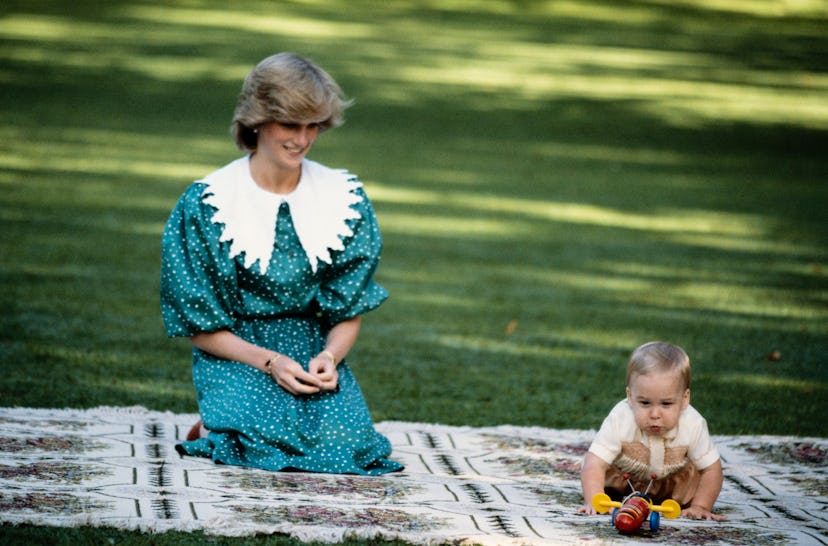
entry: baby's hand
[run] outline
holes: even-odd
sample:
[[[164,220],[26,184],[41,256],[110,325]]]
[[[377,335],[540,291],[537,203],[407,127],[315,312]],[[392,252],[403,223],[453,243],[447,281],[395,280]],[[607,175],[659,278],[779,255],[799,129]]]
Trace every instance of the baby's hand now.
[[[721,521],[725,520],[726,516],[715,514],[711,511],[705,508],[697,506],[691,506],[682,510],[681,515],[691,519],[697,519]]]
[[[579,513],[589,515],[596,515],[597,513],[593,506],[592,505],[584,504],[578,508],[577,513]]]

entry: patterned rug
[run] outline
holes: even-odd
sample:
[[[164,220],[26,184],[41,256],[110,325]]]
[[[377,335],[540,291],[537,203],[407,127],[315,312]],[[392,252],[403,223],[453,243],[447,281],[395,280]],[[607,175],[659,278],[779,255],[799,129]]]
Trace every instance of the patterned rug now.
[[[400,539],[416,544],[630,544],[635,543],[694,544],[828,544],[828,439],[747,436],[714,438],[722,454],[726,479],[716,510],[728,516],[727,522],[707,522],[663,518],[659,532],[644,531],[630,538],[613,529],[608,515],[590,517],[576,514],[580,501],[579,465],[593,432],[520,427],[471,428],[384,421],[377,426],[394,444],[393,458],[407,465],[404,472],[378,477],[270,472],[211,464],[208,460],[179,456],[173,447],[195,421],[197,416],[148,411],[142,408],[101,408],[85,410],[0,409],[0,523],[28,523],[53,526],[105,526],[143,531],[196,530],[223,536],[282,533],[304,541],[336,542],[348,538]]]

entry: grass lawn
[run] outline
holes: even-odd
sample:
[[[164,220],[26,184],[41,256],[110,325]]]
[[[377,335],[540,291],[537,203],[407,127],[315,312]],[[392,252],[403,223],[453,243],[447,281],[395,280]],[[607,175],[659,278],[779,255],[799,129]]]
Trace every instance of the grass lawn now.
[[[707,417],[713,434],[772,434],[827,437],[828,360],[828,4],[824,1],[608,0],[282,1],[120,0],[8,0],[0,8],[0,333],[0,405],[43,407],[134,405],[178,412],[197,411],[190,379],[188,341],[165,338],[158,305],[160,234],[169,211],[187,184],[240,155],[229,136],[230,119],[243,76],[263,57],[285,49],[308,55],[325,67],[356,101],[345,126],[320,137],[310,157],[358,173],[378,212],[386,246],[377,280],[392,293],[388,302],[365,319],[361,339],[349,357],[376,419],[479,426],[504,424],[594,429],[624,390],[624,365],[633,347],[653,339],[670,340],[686,348],[694,365],[693,404]],[[108,530],[0,526],[5,543],[92,544],[294,544],[286,538],[215,539],[197,534],[146,535]]]

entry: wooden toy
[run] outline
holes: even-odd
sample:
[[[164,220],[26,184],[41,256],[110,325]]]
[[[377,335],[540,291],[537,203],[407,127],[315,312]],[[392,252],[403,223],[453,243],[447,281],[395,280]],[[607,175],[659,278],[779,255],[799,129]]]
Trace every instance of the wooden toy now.
[[[660,505],[654,505],[647,494],[656,476],[652,476],[647,488],[643,493],[636,491],[629,479],[629,475],[624,476],[631,488],[632,492],[620,502],[614,501],[605,493],[599,493],[592,497],[592,505],[598,513],[607,513],[612,507],[612,524],[622,533],[629,534],[637,532],[647,519],[651,531],[658,531],[660,524],[660,513],[670,519],[679,517],[681,513],[681,507],[675,500],[667,499]]]

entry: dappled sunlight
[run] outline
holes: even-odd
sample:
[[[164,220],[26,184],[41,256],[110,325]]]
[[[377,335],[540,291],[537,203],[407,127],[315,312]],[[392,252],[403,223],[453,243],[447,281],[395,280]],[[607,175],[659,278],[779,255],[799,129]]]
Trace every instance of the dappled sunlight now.
[[[449,186],[460,186],[467,187],[473,190],[480,182],[480,173],[461,165],[440,167],[424,165],[418,165],[404,173],[404,178],[412,182],[411,186],[416,187],[418,182],[433,183],[437,181],[444,190]],[[418,190],[409,191],[408,185],[398,185],[392,186],[384,185],[380,191],[392,196],[391,200],[397,201],[402,200],[412,204],[419,202],[425,203],[433,203],[433,195],[424,195]],[[373,187],[374,183],[370,181],[365,181],[366,186]]]
[[[815,301],[805,302],[806,294],[787,289],[753,284],[749,274],[722,272],[724,279],[703,280],[704,275],[689,269],[681,276],[673,265],[608,263],[598,267],[587,264],[579,269],[534,266],[505,262],[486,266],[486,276],[493,278],[509,278],[512,282],[500,296],[517,301],[534,301],[538,295],[559,292],[588,297],[597,305],[623,305],[645,310],[651,317],[658,313],[677,319],[686,314],[684,320],[697,320],[704,315],[711,324],[722,321],[733,327],[755,328],[759,320],[772,322],[776,331],[799,332],[809,322],[815,323],[828,321],[828,308]],[[489,292],[481,291],[485,285],[479,274],[441,275],[432,268],[417,270],[402,270],[387,262],[381,269],[380,283],[391,282],[399,288],[394,293],[395,305],[457,311],[463,309],[498,315],[499,304],[494,303]],[[631,331],[627,334],[617,329],[596,332],[589,328],[567,331],[557,325],[553,330],[555,336],[564,336],[567,340],[596,344],[609,349],[622,349],[634,345],[641,332]],[[500,316],[502,325],[495,328],[505,328],[509,320],[515,319],[515,330],[521,331],[520,320],[527,313],[515,310],[512,316]],[[481,347],[493,342],[486,337],[471,336],[465,341]],[[509,346],[509,341],[504,339],[496,342]],[[476,292],[471,286],[482,286]]]
[[[82,46],[88,46],[97,42],[102,44],[107,42],[136,41],[146,33],[145,29],[125,27],[116,27],[110,24],[86,22],[77,18],[18,13],[4,16],[0,21],[0,34],[4,39],[15,40],[34,40],[43,45],[49,43],[75,44]]]
[[[768,237],[744,236],[720,234],[709,234],[679,233],[670,236],[670,240],[678,244],[727,251],[734,251],[742,253],[768,253],[780,256],[797,256],[810,255],[817,259],[824,253],[825,248],[802,241],[792,242],[776,240]],[[775,264],[773,268],[778,268],[781,264]]]
[[[608,355],[625,354],[640,343],[641,334],[637,331],[608,330],[604,328],[572,327],[559,325],[547,326],[532,320],[522,321],[519,314],[510,320],[495,311],[490,303],[477,297],[452,297],[440,292],[417,292],[411,290],[395,292],[392,305],[406,305],[410,310],[421,306],[436,309],[459,309],[475,311],[485,317],[485,326],[476,334],[460,333],[468,330],[463,323],[438,324],[424,323],[414,330],[406,329],[406,338],[429,347],[439,347],[456,352],[476,354],[487,353],[512,360],[516,358],[535,359],[551,363],[557,360],[571,360],[597,364],[608,360]],[[402,324],[387,324],[371,323],[370,328],[377,332],[405,328]]]
[[[460,275],[448,275],[443,271],[435,267],[433,263],[425,264],[421,267],[413,268],[400,268],[389,262],[384,261],[379,271],[378,278],[381,284],[390,283],[401,285],[427,287],[422,289],[397,291],[394,296],[395,301],[407,300],[409,303],[418,305],[424,303],[431,305],[473,309],[489,304],[479,298],[469,298],[468,293],[474,288],[469,286],[469,279]],[[462,293],[462,295],[452,295],[452,293]]]
[[[638,105],[641,110],[678,127],[694,127],[698,125],[697,120],[738,122],[745,121],[762,124],[792,124],[815,129],[825,129],[828,125],[827,78],[815,78],[818,88],[803,91],[796,89],[761,88],[753,85],[731,85],[700,83],[687,84],[682,92],[671,95],[667,93],[660,98],[650,97],[646,104]]]
[[[121,232],[137,235],[145,235],[149,236],[160,237],[163,232],[166,221],[154,222],[137,222],[133,221],[121,226]]]
[[[691,310],[695,313],[716,313],[719,318],[730,316],[729,320],[740,321],[750,326],[752,320],[784,320],[775,327],[780,330],[798,331],[805,321],[828,321],[828,307],[814,300],[807,301],[807,293],[769,286],[752,284],[750,274],[735,273],[735,278],[726,278],[734,273],[721,272],[724,278],[707,280],[699,279],[704,273],[694,273],[691,266],[684,275],[673,266],[611,263],[597,267],[585,264],[583,268],[569,270],[556,267],[535,267],[523,266],[516,269],[510,264],[490,267],[491,271],[511,272],[518,285],[569,291],[573,293],[592,294],[595,299],[653,309],[663,309],[676,316],[679,309]]]
[[[121,12],[129,17],[159,24],[174,24],[191,27],[214,27],[272,35],[294,36],[304,39],[321,39],[354,40],[364,39],[375,35],[379,29],[374,23],[357,23],[342,21],[326,21],[322,19],[291,14],[289,6],[280,4],[266,13],[257,13],[253,11],[234,11],[230,9],[213,10],[200,7],[191,9],[166,6],[161,7],[141,6],[126,6]]]
[[[248,63],[225,64],[212,57],[186,57],[143,54],[109,46],[82,51],[64,51],[57,56],[51,48],[34,48],[27,46],[6,46],[0,53],[0,58],[9,61],[87,70],[108,71],[117,70],[138,73],[155,80],[169,82],[204,80],[235,82],[241,81],[252,66]],[[12,82],[15,75],[11,73],[0,77],[7,81]],[[118,36],[118,40],[123,40],[124,36]],[[0,36],[4,35],[1,27]]]
[[[434,308],[446,307],[453,310],[458,309],[479,309],[484,305],[480,300],[466,296],[453,296],[447,293],[443,290],[431,292],[400,291],[394,294],[394,301],[410,305],[427,306]]]
[[[507,30],[492,34],[485,30],[458,26],[429,40],[429,45],[438,49],[422,61],[390,65],[380,78],[386,85],[373,89],[385,100],[410,100],[411,95],[398,86],[405,82],[417,84],[410,90],[437,97],[447,93],[464,94],[467,105],[484,110],[496,105],[500,108],[523,108],[534,102],[572,98],[608,101],[633,101],[645,113],[675,125],[691,127],[724,120],[798,124],[809,127],[824,127],[828,122],[828,105],[824,99],[828,86],[828,76],[817,72],[764,70],[725,60],[719,54],[591,44],[534,42]],[[637,11],[635,24],[645,24],[664,14],[642,16],[653,8],[618,9],[610,6],[590,6],[579,3],[572,17],[587,18],[596,11],[605,12],[607,20],[618,24]],[[460,59],[448,52],[466,49],[463,44],[474,44],[473,55]],[[402,37],[419,35],[413,32],[399,32]],[[470,90],[478,90],[482,95],[468,96]],[[405,45],[413,49],[423,47],[413,43]]]
[[[650,0],[646,3],[629,3],[622,5],[605,2],[594,3],[570,0],[562,0],[526,3],[520,2],[505,2],[501,0],[433,0],[427,3],[432,9],[455,10],[470,10],[508,15],[520,10],[527,10],[535,16],[570,17],[598,22],[618,23],[630,25],[652,24],[657,21],[655,6],[661,5],[668,8],[685,7],[689,9],[708,10],[726,13],[736,13],[760,17],[801,16],[819,16],[828,17],[828,5],[822,0]],[[313,1],[304,3],[320,3]]]
[[[218,160],[214,163],[197,163],[185,161],[178,155],[165,161],[158,156],[157,151],[174,149],[182,144],[179,138],[169,135],[158,135],[148,139],[146,135],[133,132],[96,129],[78,129],[45,132],[34,144],[23,139],[15,127],[0,127],[0,169],[39,172],[46,170],[68,173],[85,173],[93,175],[132,175],[155,179],[169,179],[187,182],[201,178],[219,166]],[[187,136],[187,146],[189,150],[198,150],[207,155],[233,152],[227,136],[211,137]],[[186,159],[194,158],[191,152]]]
[[[641,146],[634,148],[624,148],[596,143],[579,144],[558,140],[549,140],[541,142],[535,142],[527,144],[527,150],[540,156],[557,158],[607,162],[615,164],[632,164],[656,166],[679,166],[692,164],[702,158],[695,157],[687,151],[667,150]]]
[[[545,286],[580,290],[599,293],[605,292],[616,293],[651,293],[654,288],[654,282],[650,279],[634,276],[613,276],[603,272],[592,273],[587,270],[568,270],[552,267],[546,268],[521,268],[519,274],[524,282],[530,281]]]
[[[212,0],[84,2],[18,0],[0,10],[0,209],[5,348],[3,367],[10,404],[140,404],[188,410],[196,406],[188,364],[191,343],[166,339],[158,306],[160,236],[172,208],[188,185],[241,155],[228,130],[243,77],[264,56],[287,49],[317,60],[356,101],[344,126],[318,140],[309,158],[358,174],[375,207],[385,247],[375,279],[391,297],[368,316],[354,356],[382,413],[403,420],[522,421],[553,426],[594,426],[606,413],[606,403],[623,395],[624,369],[631,350],[649,339],[673,340],[687,348],[698,365],[700,383],[723,395],[715,422],[772,433],[797,418],[803,431],[819,431],[828,323],[826,227],[820,206],[825,199],[823,147],[828,136],[828,76],[824,69],[826,5],[815,0],[571,0],[454,0],[235,2],[224,5]],[[743,420],[752,403],[731,395],[745,391],[773,396],[766,420]],[[42,362],[56,362],[48,375],[28,373]]]
[[[657,232],[700,233],[749,237],[760,237],[773,227],[768,225],[768,219],[757,215],[701,210],[660,208],[645,214],[582,203],[572,203],[478,194],[474,192],[452,192],[433,190],[400,189],[374,183],[370,188],[373,201],[402,204],[449,206],[472,214],[453,218],[424,215],[382,213],[383,226],[387,224],[389,229],[403,232],[429,234],[441,233],[445,235],[475,233],[478,225],[482,233],[500,228],[508,229],[512,234],[522,230],[514,224],[508,225],[502,221],[474,219],[478,216],[505,213],[530,219]]]
[[[6,44],[0,51],[0,59],[11,61],[90,70],[118,70],[134,72],[161,81],[189,81],[206,79],[239,82],[249,70],[252,63],[224,63],[213,55],[200,57],[189,54],[185,57],[140,52],[133,47],[137,43],[154,42],[161,45],[186,45],[192,42],[192,36],[176,29],[169,20],[149,28],[138,26],[83,22],[75,18],[64,18],[16,14],[0,19],[0,37],[8,40],[36,42],[35,48],[30,44],[20,45]],[[54,46],[65,48],[58,55],[55,51]],[[14,76],[8,73],[4,78],[9,81]]]
[[[828,16],[828,7],[824,0],[649,0],[654,3],[672,7],[678,5],[698,9],[713,10],[723,12],[729,12],[762,17],[797,16]]]
[[[192,181],[214,170],[216,166],[175,162],[167,162],[147,160],[134,160],[126,161],[116,158],[108,158],[76,156],[68,155],[62,158],[52,157],[45,161],[40,158],[0,154],[0,168],[9,169],[42,171],[49,170],[67,173],[86,173],[98,175],[133,175],[152,178],[166,178],[184,181]]]
[[[78,388],[88,393],[95,393],[93,400],[103,395],[103,399],[136,400],[141,398],[155,402],[162,398],[170,405],[174,399],[177,405],[191,404],[194,398],[194,392],[190,382],[172,381],[169,376],[154,380],[147,369],[133,379],[126,377],[122,370],[130,359],[116,352],[92,352],[67,346],[44,345],[38,348],[53,361],[62,361],[68,363],[91,363],[84,367],[84,373],[79,374],[73,370],[74,382]],[[110,399],[103,393],[114,392]],[[109,372],[116,369],[116,376]],[[95,374],[95,368],[100,372]]]
[[[150,38],[155,41],[175,44],[193,42],[193,37],[183,32],[175,31],[175,25],[194,28],[210,27],[259,33],[269,35],[276,34],[322,38],[357,39],[368,37],[376,31],[375,25],[349,23],[341,21],[328,21],[307,17],[288,15],[285,6],[280,6],[278,14],[266,15],[252,11],[214,10],[203,8],[182,8],[169,6],[128,5],[122,6],[112,5],[108,13],[137,22],[151,23],[150,27],[87,22],[71,17],[61,17],[30,14],[12,14],[0,19],[0,35],[10,39],[34,39],[44,42],[72,43],[86,45],[92,43],[138,43]]]
[[[575,328],[568,326],[556,326],[547,335],[557,344],[580,345],[584,347],[593,347],[605,352],[625,355],[641,343],[641,331],[618,329],[609,330],[602,328],[587,328],[583,327]]]
[[[557,343],[548,345],[527,343],[524,339],[519,343],[502,338],[495,338],[491,336],[470,336],[441,334],[425,334],[421,336],[430,343],[449,349],[467,352],[486,352],[498,354],[503,356],[541,358],[545,359],[552,358],[569,359],[579,361],[588,360],[589,355],[583,346],[571,347]]]
[[[178,32],[172,27],[157,26],[150,29],[133,26],[86,22],[77,19],[16,14],[0,19],[0,38],[18,41],[35,41],[35,48],[30,44],[5,44],[0,51],[0,59],[11,61],[81,69],[114,69],[137,72],[158,80],[175,81],[187,81],[206,78],[218,80],[238,81],[250,69],[249,65],[225,65],[213,57],[193,57],[188,54],[187,58],[141,53],[134,48],[134,44],[152,40],[159,44],[188,44],[193,39],[185,33]],[[63,48],[58,55],[55,51],[55,46]]]
[[[501,39],[480,45],[474,57],[462,60],[436,57],[426,64],[408,63],[391,70],[399,81],[417,83],[419,91],[443,94],[448,88],[485,91],[485,95],[465,99],[470,106],[486,110],[496,103],[501,108],[524,107],[513,99],[520,96],[524,101],[556,100],[570,98],[621,101],[636,101],[635,108],[675,125],[690,127],[711,122],[749,120],[765,123],[791,123],[809,127],[825,127],[828,123],[828,103],[824,100],[828,87],[828,76],[818,73],[765,71],[736,66],[725,72],[721,68],[722,60],[707,54],[568,44],[544,44]],[[407,98],[397,89],[383,99]],[[705,75],[708,79],[697,78],[694,74]]]
[[[387,233],[414,234],[425,236],[459,237],[468,238],[514,238],[531,234],[531,229],[527,226],[514,221],[498,219],[476,219],[430,213],[426,214],[411,214],[405,213],[383,212],[379,217],[383,231]]]
[[[194,398],[194,391],[191,385],[184,383],[174,383],[170,381],[160,380],[150,380],[146,376],[142,376],[134,380],[125,380],[122,378],[115,383],[111,377],[103,376],[97,381],[88,380],[84,382],[84,386],[91,389],[115,389],[134,397],[139,394],[145,394],[154,398],[161,396],[169,397],[173,397],[184,403],[191,402]]]
[[[828,387],[828,383],[811,379],[797,379],[784,375],[752,373],[717,373],[715,377],[715,381],[720,384],[728,384],[739,386],[782,389],[788,389],[802,393],[810,393]]]
[[[718,269],[700,270],[692,266],[686,267],[678,267],[673,263],[654,260],[649,262],[631,261],[617,260],[594,260],[589,263],[589,268],[601,274],[639,279],[656,283],[697,281],[718,282],[723,284],[747,282],[752,276],[748,270],[728,271]]]
[[[803,304],[805,295],[794,292],[787,288],[774,288],[766,286],[739,285],[732,283],[704,282],[685,282],[683,283],[670,283],[669,290],[671,304],[690,308],[758,317],[773,317],[781,319],[810,320],[828,320],[828,309]]]
[[[620,6],[609,3],[586,3],[568,0],[561,0],[548,3],[550,7],[549,15],[557,17],[570,17],[595,22],[618,23],[632,25],[638,25],[651,24],[657,20],[657,16],[652,9],[646,6],[637,6],[633,4]]]
[[[381,275],[385,278],[389,277],[399,282],[444,284],[443,285],[460,283],[460,281],[454,277],[448,278],[432,267],[410,268],[403,269],[394,267],[390,264],[383,263],[381,270]],[[422,259],[426,260],[426,256]]]
[[[44,50],[31,49],[26,47],[9,47],[4,53],[0,53],[0,58],[19,62],[49,65],[59,64],[63,67],[104,70],[119,70],[135,72],[160,81],[189,81],[205,79],[236,82],[242,79],[250,68],[250,64],[223,65],[210,58],[196,59],[192,58],[132,55],[127,65],[123,63],[123,53],[94,51],[62,53],[57,61],[52,54]],[[1,78],[12,82],[13,73]]]
[[[759,236],[766,231],[765,219],[757,215],[740,215],[732,213],[701,210],[660,208],[646,214],[632,212],[587,204],[528,200],[512,198],[477,197],[471,201],[479,207],[499,205],[503,209],[515,214],[524,214],[546,219],[563,222],[659,232],[711,233]]]
[[[117,25],[30,14],[12,14],[0,20],[0,37],[23,43],[5,45],[0,57],[12,61],[101,70],[114,68],[138,73],[159,81],[240,81],[253,63],[230,62],[208,54],[180,56],[136,50],[132,44],[140,42],[183,46],[198,39],[200,30],[257,34],[300,40],[338,41],[350,51],[349,57],[338,61],[355,75],[363,74],[370,63],[372,100],[409,106],[427,98],[444,99],[448,96],[463,96],[467,106],[482,110],[535,108],[538,103],[566,99],[630,102],[641,113],[679,127],[696,127],[724,121],[795,125],[814,128],[828,127],[828,74],[798,69],[765,70],[722,58],[721,54],[641,47],[625,47],[586,43],[542,42],[512,26],[494,29],[447,21],[430,28],[421,18],[422,14],[413,3],[398,7],[401,16],[377,22],[366,13],[352,13],[353,20],[328,20],[303,14],[300,7],[285,5],[261,12],[165,6],[129,5],[109,8],[108,15],[130,24]],[[666,15],[658,5],[628,6],[622,9],[609,4],[584,2],[550,2],[533,5],[538,17],[566,17],[585,22],[593,20],[634,27],[660,24]],[[779,16],[793,12],[813,12],[817,3],[805,1],[791,2],[741,2],[734,10]],[[496,11],[498,3],[475,5],[475,11]],[[708,0],[700,8],[716,9],[729,3]],[[72,47],[55,55],[53,47]],[[10,82],[15,75],[8,72],[0,76]],[[503,4],[507,12],[515,7]]]
[[[593,365],[610,361],[615,354],[624,355],[641,343],[640,333],[607,332],[599,329],[583,328],[576,332],[553,329],[542,343],[531,342],[524,338],[513,339],[506,335],[497,336],[490,333],[483,335],[469,335],[427,332],[420,332],[417,337],[426,343],[466,354],[488,353],[512,361],[516,359],[532,359],[548,363],[547,371],[555,368],[555,363],[561,361],[580,362]],[[625,361],[622,355],[617,363],[616,375],[622,380]],[[537,325],[532,325],[532,331],[537,332]]]
[[[91,282],[100,275],[100,271],[97,267],[88,265],[82,265],[62,264],[59,268],[52,264],[47,264],[32,262],[18,262],[15,266],[16,269],[28,276],[39,278],[41,280],[47,280],[63,282],[80,279]]]

